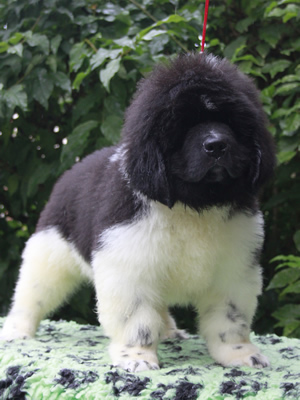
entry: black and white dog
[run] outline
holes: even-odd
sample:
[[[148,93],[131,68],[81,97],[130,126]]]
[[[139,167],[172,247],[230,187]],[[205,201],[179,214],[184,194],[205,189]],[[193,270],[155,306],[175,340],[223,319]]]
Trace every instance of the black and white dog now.
[[[193,304],[199,313],[199,329],[213,358],[223,365],[266,367],[270,362],[249,340],[250,326],[263,285],[258,257],[263,243],[263,219],[257,203],[258,190],[272,174],[275,163],[273,141],[266,128],[266,120],[254,84],[226,60],[205,54],[188,54],[177,58],[167,66],[158,66],[150,76],[141,82],[126,115],[121,141],[118,145],[97,151],[83,159],[59,179],[37,225],[36,233],[27,242],[12,307],[1,334],[2,339],[26,338],[34,336],[40,320],[58,307],[87,279],[94,283],[97,295],[99,319],[111,341],[110,353],[113,364],[133,372],[159,368],[157,353],[158,341],[167,337],[185,336],[184,331],[179,331],[168,311],[168,306]]]

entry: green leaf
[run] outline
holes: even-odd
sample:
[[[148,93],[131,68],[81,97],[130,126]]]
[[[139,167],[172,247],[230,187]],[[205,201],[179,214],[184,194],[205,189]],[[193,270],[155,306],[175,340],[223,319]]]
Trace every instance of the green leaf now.
[[[262,66],[263,64],[263,62],[257,58],[252,55],[248,55],[248,54],[243,56],[237,57],[236,56],[235,61],[250,61],[255,64],[259,66]]]
[[[299,337],[300,327],[300,321],[294,321],[288,324],[283,326],[283,335],[287,337]],[[277,325],[274,326],[277,327]]]
[[[60,88],[64,91],[70,93],[71,93],[71,83],[69,77],[64,73],[60,71],[59,71],[54,74],[50,75],[55,85],[56,86]]]
[[[184,22],[185,20],[185,18],[177,14],[173,14],[165,18],[157,23],[158,26],[165,23],[177,23]]]
[[[286,128],[287,132],[285,132],[285,134],[292,135],[297,132],[300,127],[300,115],[297,113],[292,113],[286,120]]]
[[[25,91],[23,90],[23,86],[21,85],[13,85],[9,90],[5,91],[3,96],[6,103],[11,113],[14,111],[15,107],[19,107],[24,111],[28,110],[27,109],[27,95]]]
[[[290,75],[286,75],[280,79],[277,80],[273,83],[275,86],[281,83],[292,82],[300,81],[300,76],[293,74],[288,74]]]
[[[19,183],[19,180],[18,175],[14,174],[13,174],[11,175],[10,175],[7,182],[8,190],[9,195],[11,196],[17,191]]]
[[[296,269],[288,268],[277,272],[267,287],[266,290],[281,288],[282,288],[294,282],[300,278],[300,270]]]
[[[90,110],[98,106],[99,103],[106,92],[102,85],[99,83],[97,86],[96,90],[91,91],[85,96],[80,98],[75,106],[72,111],[73,115],[73,119],[72,117],[73,122],[77,122],[81,117],[88,114]]]
[[[242,33],[246,31],[248,31],[248,27],[254,23],[255,21],[255,19],[251,17],[248,17],[241,20],[237,23],[235,27],[238,32]]]
[[[300,257],[292,255],[286,255],[288,256],[283,255],[279,255],[271,259],[270,262],[282,261],[286,262],[282,265],[288,265],[287,263],[295,263],[299,269],[300,267]]]
[[[269,12],[268,17],[283,17],[282,19],[284,23],[285,23],[291,19],[292,18],[299,16],[299,12],[300,10],[299,6],[298,6],[294,4],[289,4],[287,7],[283,8],[278,7],[274,8]]]
[[[144,29],[138,33],[137,38],[138,40],[142,39],[146,40],[151,40],[151,37],[154,37],[163,33],[166,33],[166,29],[162,30],[156,29],[154,29],[162,25],[170,23],[177,23],[184,22],[185,18],[177,14],[174,14],[167,17],[162,20],[158,21],[150,26]],[[157,33],[150,33],[149,31],[154,31]],[[149,32],[149,36],[148,33],[148,31]],[[146,39],[145,38],[146,35]]]
[[[76,72],[79,70],[83,63],[85,58],[90,54],[90,52],[84,42],[79,42],[81,43],[76,43],[72,48],[70,52],[70,59],[69,64],[71,73],[72,71]]]
[[[289,293],[300,294],[300,280],[299,280],[296,282],[292,283],[285,288],[280,294],[280,298],[282,299],[285,295]]]
[[[97,51],[97,53],[93,55],[90,61],[92,70],[93,70],[104,63],[104,62],[108,57],[109,52],[111,52],[107,49],[101,48]]]
[[[268,7],[267,7],[265,11],[265,15],[268,15],[271,11],[273,9],[278,5],[278,2],[276,1],[274,1],[270,3]]]
[[[47,73],[46,69],[42,68],[43,69],[37,69],[35,72],[35,76],[33,82],[33,98],[37,100],[43,107],[47,109],[48,107],[48,100],[53,90],[54,84],[51,76],[52,75]]]
[[[23,53],[23,45],[20,43],[14,46],[9,47],[7,51],[10,54],[15,54],[19,56],[20,57],[22,57]]]
[[[84,79],[90,74],[91,70],[90,66],[85,72],[79,72],[76,76],[74,81],[72,85],[73,89],[79,90],[81,84]]]
[[[114,39],[114,43],[115,43],[119,46],[123,48],[127,48],[134,49],[135,47],[135,41],[130,38],[127,36],[126,36],[119,39]]]
[[[267,64],[262,68],[262,71],[270,74],[273,79],[275,77],[277,73],[285,71],[291,64],[291,61],[281,59]]]
[[[120,136],[121,129],[123,124],[123,119],[119,117],[116,115],[108,115],[103,121],[101,125],[101,130],[106,138],[112,143],[115,144],[119,140]]]
[[[9,46],[7,42],[0,42],[0,53],[6,52],[8,50]]]
[[[296,151],[282,151],[284,152],[280,152],[277,156],[278,161],[280,164],[288,162],[293,158],[294,158],[297,153]]]
[[[225,47],[224,52],[225,57],[229,59],[233,59],[231,58],[236,54],[237,50],[246,45],[247,37],[245,36],[241,36],[231,42],[230,44]]]
[[[276,110],[275,111],[272,115],[272,117],[273,119],[282,117],[283,116],[288,116],[294,113],[297,113],[300,108],[300,101],[298,101],[294,106],[287,109],[285,108],[280,108]]]
[[[43,61],[45,57],[45,56],[41,54],[37,54],[33,56],[30,62],[29,62],[25,71],[25,76],[29,75],[29,74],[33,69],[36,65],[40,65]]]
[[[152,30],[143,36],[142,39],[146,41],[151,41],[154,37],[159,36],[163,34],[166,34],[166,31],[164,30],[154,29]]]
[[[289,94],[295,89],[300,89],[299,83],[297,82],[293,83],[290,83],[282,85],[276,89],[275,95],[284,95]]]
[[[238,64],[240,70],[246,74],[249,74],[252,70],[252,65],[253,65],[251,61],[243,61]]]
[[[297,321],[299,321],[300,315],[300,305],[296,304],[287,304],[283,306],[278,310],[271,314],[273,316],[281,322],[281,324],[288,324]]]
[[[62,36],[59,34],[57,35],[53,38],[51,39],[50,43],[50,47],[53,54],[56,55],[57,53],[57,51],[60,45],[62,40]]]
[[[298,251],[300,251],[300,230],[299,230],[294,234],[293,238],[295,245]]]
[[[49,53],[50,48],[50,44],[48,39],[47,36],[36,33],[37,34],[33,34],[31,38],[27,39],[27,41],[28,45],[32,47],[36,47],[40,50],[46,55],[50,54]]]
[[[59,7],[55,10],[59,13],[67,16],[72,22],[74,19],[74,17],[73,14],[69,11],[70,10],[64,7]]]
[[[39,163],[37,168],[32,172],[28,181],[27,188],[27,197],[31,197],[37,192],[38,188],[39,185],[45,182],[52,173],[53,168],[52,164],[48,164],[44,162],[43,163]]]
[[[46,63],[49,67],[52,72],[56,73],[57,69],[57,57],[54,57],[56,56],[50,54],[47,58]]]
[[[267,26],[260,29],[259,28],[258,37],[265,41],[273,48],[275,48],[282,35],[282,29],[279,29],[275,26]]]
[[[101,48],[97,51],[97,53],[93,55],[90,62],[91,64],[92,70],[93,70],[104,63],[105,60],[109,58],[109,59],[113,60],[117,58],[122,52],[122,49],[114,49],[110,50]]]
[[[60,173],[74,164],[75,160],[77,156],[81,156],[87,144],[87,140],[90,134],[90,132],[98,126],[98,121],[91,120],[81,124],[76,127],[68,137],[68,142],[63,148],[60,156],[61,164],[59,171]]]
[[[266,43],[262,42],[264,43],[259,43],[256,47],[256,49],[260,55],[261,57],[266,58],[267,54],[268,55],[270,51],[270,46]]]
[[[16,32],[12,37],[10,37],[9,41],[8,39],[9,44],[14,45],[18,44],[23,38],[24,36],[22,33],[18,32]]]
[[[105,88],[106,88],[108,92],[110,91],[109,86],[110,81],[113,77],[118,71],[120,67],[121,58],[118,58],[114,60],[112,60],[107,64],[106,68],[100,71],[100,80],[103,84]]]

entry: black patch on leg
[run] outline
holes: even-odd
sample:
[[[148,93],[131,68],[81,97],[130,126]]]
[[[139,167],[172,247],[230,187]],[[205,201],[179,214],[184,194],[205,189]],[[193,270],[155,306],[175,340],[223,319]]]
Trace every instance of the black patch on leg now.
[[[226,332],[221,332],[223,333],[219,333],[219,337],[222,343],[226,343]]]
[[[237,308],[234,304],[230,302],[229,305],[228,312],[227,310],[227,315],[226,315],[229,320],[233,322],[236,322],[239,317],[239,314]]]
[[[260,365],[261,365],[260,360],[253,356],[252,355],[251,360],[253,364],[253,366]]]
[[[243,325],[246,325],[245,322],[246,319],[244,315],[239,311],[237,307],[234,303],[230,302],[229,305],[229,307],[226,316],[231,322],[235,323],[239,320],[241,320],[243,321]]]
[[[253,356],[252,355],[251,360],[253,364],[253,366],[259,366],[266,367],[267,365],[268,364],[259,359],[259,357]]]
[[[127,344],[126,347],[130,348],[131,347],[137,346],[148,347],[152,345],[153,343],[151,331],[149,327],[143,326],[139,326],[138,328],[136,337]]]
[[[147,327],[140,326],[138,329],[137,340],[138,343],[142,346],[151,346],[153,342],[152,339],[151,330]]]

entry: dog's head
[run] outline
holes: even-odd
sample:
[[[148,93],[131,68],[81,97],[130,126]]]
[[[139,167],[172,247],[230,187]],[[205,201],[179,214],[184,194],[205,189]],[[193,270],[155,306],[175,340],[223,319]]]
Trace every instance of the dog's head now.
[[[127,112],[123,132],[123,139],[127,148],[126,168],[132,187],[148,197],[171,207],[178,201],[197,209],[210,206],[231,203],[242,206],[246,204],[249,198],[255,196],[259,188],[272,174],[275,162],[273,141],[266,127],[266,120],[256,89],[251,80],[244,75],[226,60],[205,54],[191,54],[179,57],[170,65],[157,67],[151,75],[140,83],[137,93]]]

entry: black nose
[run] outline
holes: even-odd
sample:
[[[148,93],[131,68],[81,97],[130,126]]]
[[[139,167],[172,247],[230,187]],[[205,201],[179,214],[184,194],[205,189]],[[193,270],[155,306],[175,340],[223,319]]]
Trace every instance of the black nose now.
[[[209,156],[213,157],[217,159],[221,157],[225,154],[228,147],[227,143],[223,140],[217,137],[208,137],[203,144],[204,149],[208,156]]]

